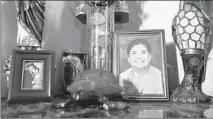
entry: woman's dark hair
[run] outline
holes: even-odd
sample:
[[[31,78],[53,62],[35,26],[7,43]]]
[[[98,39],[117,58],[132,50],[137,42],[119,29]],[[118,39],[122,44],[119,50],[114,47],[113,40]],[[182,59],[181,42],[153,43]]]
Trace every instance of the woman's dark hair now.
[[[151,53],[152,51],[151,47],[149,43],[146,39],[145,39],[140,38],[136,39],[130,42],[127,49],[127,55],[129,55],[130,51],[131,50],[133,46],[141,44],[145,46],[146,47],[148,52]]]

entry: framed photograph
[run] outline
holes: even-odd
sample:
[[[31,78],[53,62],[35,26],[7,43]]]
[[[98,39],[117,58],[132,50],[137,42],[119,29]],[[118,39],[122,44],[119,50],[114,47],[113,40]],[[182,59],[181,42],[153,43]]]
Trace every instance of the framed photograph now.
[[[113,72],[119,81],[119,84],[123,89],[122,95],[124,99],[131,100],[146,100],[167,101],[169,100],[168,87],[167,68],[166,63],[165,38],[164,34],[164,30],[160,29],[154,30],[145,30],[137,31],[119,32],[115,32],[114,36],[113,49],[114,49],[113,53]]]
[[[52,95],[52,91],[54,78],[55,64],[55,52],[53,51],[33,51],[15,50],[14,48],[12,55],[11,72],[9,86],[9,90],[7,103],[8,102],[30,101],[51,101]]]

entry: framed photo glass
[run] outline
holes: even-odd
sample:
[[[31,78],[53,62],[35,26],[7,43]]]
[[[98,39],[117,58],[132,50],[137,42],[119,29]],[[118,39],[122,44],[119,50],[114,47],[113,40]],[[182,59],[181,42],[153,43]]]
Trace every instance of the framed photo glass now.
[[[51,101],[52,99],[54,79],[55,63],[55,52],[53,51],[31,51],[17,50],[13,50],[11,68],[11,72],[9,84],[9,89],[8,98],[7,102],[12,102],[31,101]]]
[[[44,90],[44,60],[23,60],[22,74],[21,77],[22,75],[21,84],[21,90]]]
[[[133,100],[157,100],[166,101],[169,99],[168,92],[168,83],[166,61],[165,41],[164,30],[157,29],[155,30],[143,30],[139,31],[119,32],[115,32],[114,37],[114,54],[113,61],[114,65],[113,72],[118,79],[119,80],[119,84],[123,89],[122,95],[124,99]]]

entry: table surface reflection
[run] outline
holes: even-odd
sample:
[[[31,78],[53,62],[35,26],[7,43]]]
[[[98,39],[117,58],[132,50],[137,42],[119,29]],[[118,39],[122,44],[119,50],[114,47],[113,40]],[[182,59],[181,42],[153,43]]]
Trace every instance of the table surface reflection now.
[[[7,104],[5,99],[2,99],[1,104],[1,118],[47,118],[45,117],[52,118],[105,118],[213,118],[213,105],[208,103],[202,104],[186,104],[182,103],[162,102],[150,102],[130,103],[130,107],[126,110],[118,111],[108,111],[100,110],[100,109],[96,107],[90,108],[80,108],[76,109],[70,108],[63,108],[59,109],[51,108],[52,104],[52,102],[23,103],[21,104],[19,103]]]

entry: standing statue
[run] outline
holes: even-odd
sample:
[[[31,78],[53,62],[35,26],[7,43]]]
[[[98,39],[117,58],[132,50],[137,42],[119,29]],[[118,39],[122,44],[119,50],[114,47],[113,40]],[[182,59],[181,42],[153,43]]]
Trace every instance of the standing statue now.
[[[172,33],[174,41],[178,47],[180,51],[184,67],[184,72],[185,72],[183,81],[182,82],[179,87],[174,90],[171,96],[171,100],[175,102],[206,102],[211,101],[210,97],[203,93],[202,90],[201,85],[204,80],[205,76],[206,58],[208,54],[207,53],[208,46],[210,41],[209,42],[210,30],[210,19],[207,14],[201,7],[201,6],[194,1],[180,1],[179,11],[173,20]]]
[[[42,37],[42,33],[44,24],[44,20],[45,18],[43,14],[45,10],[45,1],[39,1],[35,0],[29,1],[17,0],[16,2],[15,0],[17,11],[17,23],[18,27],[17,40],[17,46],[24,50],[25,49],[41,49]]]

